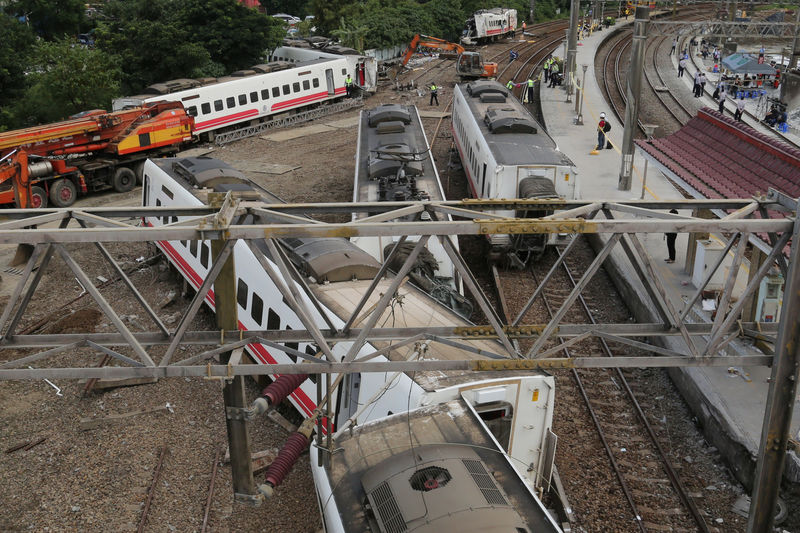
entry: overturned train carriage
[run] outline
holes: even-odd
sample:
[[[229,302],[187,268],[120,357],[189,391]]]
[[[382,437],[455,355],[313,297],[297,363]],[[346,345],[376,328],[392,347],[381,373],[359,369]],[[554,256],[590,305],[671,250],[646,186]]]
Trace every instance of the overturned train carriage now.
[[[421,120],[416,106],[389,104],[360,112],[353,202],[375,202],[445,200],[445,196]],[[414,283],[443,303],[468,318],[473,306],[462,295],[459,274],[440,241],[432,236],[410,275]],[[355,237],[350,240],[381,262],[385,261],[400,236],[388,237]],[[451,216],[425,211],[400,218],[396,221],[433,220],[451,220]],[[409,238],[399,251],[399,265],[411,249],[417,238]],[[369,213],[359,213],[352,216],[356,221],[369,215]],[[454,249],[458,250],[458,243],[452,239]],[[390,268],[397,269],[393,263]]]
[[[554,141],[521,103],[497,81],[482,80],[455,86],[452,121],[453,135],[465,172],[472,196],[483,199],[575,199],[578,195],[575,164],[559,149]],[[489,237],[492,253],[496,256],[511,254],[523,262],[542,253],[547,245],[557,242],[559,235],[493,235]],[[498,211],[497,215],[511,217],[538,217],[552,214],[548,209],[518,211]]]
[[[538,497],[550,487],[557,438],[551,433],[554,402],[554,377],[538,372],[521,372],[497,378],[495,373],[458,371],[439,372],[420,371],[407,373],[355,373],[346,375],[340,386],[330,392],[330,419],[335,454],[329,462],[329,451],[311,444],[311,466],[326,532],[403,531],[479,531],[498,523],[517,532],[556,532],[561,531]],[[370,285],[379,265],[376,260],[345,239],[291,239],[276,242],[302,275],[291,280],[317,327],[341,329]],[[149,161],[144,169],[143,202],[145,206],[200,206],[210,193],[235,193],[270,203],[279,201],[222,161],[202,157]],[[240,240],[233,246],[238,322],[241,330],[270,330],[305,329],[289,302],[283,298],[276,284],[281,272],[266,242],[253,241],[255,250]],[[504,358],[502,346],[492,339],[469,339],[457,343],[426,340],[398,346],[392,341],[370,341],[355,352],[358,358],[373,354],[372,361],[404,361],[419,358],[445,360]],[[409,283],[396,288],[395,302],[382,313],[377,323],[402,328],[467,326],[471,324]],[[199,288],[212,266],[210,241],[161,241],[156,244],[192,287]],[[284,342],[281,348],[255,343],[246,346],[247,353],[256,363],[302,363],[302,356],[317,355],[318,347],[308,342]],[[285,390],[297,411],[308,418],[326,394],[326,380],[309,373],[295,390]],[[390,289],[392,276],[382,278],[364,305],[368,308]],[[180,222],[182,218],[166,215],[145,217],[144,224],[154,226]],[[353,345],[349,340],[331,346],[333,358],[341,361]],[[269,223],[269,218],[252,219],[249,213],[236,223]],[[204,301],[214,311],[216,294],[209,292]],[[266,484],[277,481],[268,471]],[[374,350],[386,350],[376,357]]]

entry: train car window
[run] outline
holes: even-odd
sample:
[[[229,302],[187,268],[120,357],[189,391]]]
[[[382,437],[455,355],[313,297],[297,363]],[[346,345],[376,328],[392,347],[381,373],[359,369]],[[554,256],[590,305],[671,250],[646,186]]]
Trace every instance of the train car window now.
[[[239,106],[240,105],[246,105],[247,103],[247,95],[245,94],[240,94],[238,97]]]
[[[189,241],[187,240],[183,240],[185,241],[180,241],[182,245],[184,248],[188,248]]]
[[[299,82],[294,82],[292,85],[293,92],[299,92],[301,87]]]
[[[227,98],[226,99],[226,105],[228,109],[235,107],[235,98],[233,97],[229,97]]]
[[[144,173],[143,180],[143,206],[149,205],[149,182],[150,180],[148,175]]]
[[[190,242],[189,250],[192,256],[197,257],[198,255],[198,241],[194,240]]]
[[[263,319],[263,300],[258,294],[254,292],[251,307],[251,316],[253,319],[260,327]]]
[[[346,75],[345,76],[347,75],[347,71],[346,68],[343,68],[342,71],[342,75]]]
[[[257,102],[258,100],[258,92],[254,92],[256,91],[250,93],[250,102],[253,103]]]
[[[198,115],[197,110],[197,107],[195,106],[191,106],[187,108],[187,114],[193,117],[199,116]]]
[[[261,92],[261,99],[264,100],[270,99],[269,98],[269,89],[262,89]]]
[[[242,309],[247,309],[248,291],[248,287],[246,283],[240,278],[237,284],[237,302]]]
[[[304,350],[306,354],[311,356],[315,356],[318,351],[314,345],[308,344]],[[318,374],[308,374],[308,379],[313,383],[317,383]]]
[[[302,85],[304,90],[308,90],[310,89],[310,85],[309,80],[303,80]]]
[[[210,103],[202,103],[201,106],[201,112],[204,114],[208,114],[211,112],[211,108]]]
[[[171,200],[174,199],[174,195],[171,190],[166,187],[167,186],[162,185],[161,190],[164,195]]]
[[[282,91],[283,95],[287,95],[290,94],[290,85],[288,84],[286,84],[282,86]]]
[[[214,103],[214,107],[215,111],[222,111],[224,106],[222,101],[221,99],[219,100],[215,100]]]
[[[269,309],[268,311],[267,330],[280,330],[280,319],[277,313],[273,309]]]
[[[210,247],[205,241],[202,245],[201,254],[201,263],[204,268],[209,268],[210,262]]]
[[[298,350],[299,343],[297,342],[288,342],[284,343],[286,347],[296,350]],[[296,363],[298,358],[295,356],[290,355],[290,356]],[[285,329],[287,330],[291,330],[294,328],[291,328],[288,324]]]
[[[272,90],[272,96],[275,97],[279,97],[280,95],[280,88],[278,87],[273,87]]]
[[[320,83],[318,78],[314,78],[312,81],[312,84],[314,88],[318,88]]]

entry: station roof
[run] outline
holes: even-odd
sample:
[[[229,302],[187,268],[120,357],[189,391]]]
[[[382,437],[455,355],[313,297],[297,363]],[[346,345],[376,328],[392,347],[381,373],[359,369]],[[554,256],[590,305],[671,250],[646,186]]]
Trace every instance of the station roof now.
[[[708,108],[702,108],[695,117],[674,134],[649,142],[637,139],[636,145],[656,162],[685,184],[688,192],[699,198],[746,198],[761,193],[766,193],[769,187],[779,190],[794,198],[800,197],[800,151],[770,136]]]
[[[774,75],[776,71],[768,62],[759,63],[757,58],[748,54],[736,53],[722,59],[722,63],[725,68],[731,71],[735,74],[759,74]]]

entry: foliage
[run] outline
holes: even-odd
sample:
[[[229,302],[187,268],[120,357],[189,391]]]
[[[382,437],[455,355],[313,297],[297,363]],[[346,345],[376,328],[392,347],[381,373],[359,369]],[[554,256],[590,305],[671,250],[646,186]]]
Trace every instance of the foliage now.
[[[340,27],[332,32],[333,36],[337,38],[343,45],[357,50],[363,52],[364,48],[364,38],[368,30],[367,26],[352,24],[348,24],[343,17],[340,20]]]
[[[267,14],[271,15],[279,13],[284,13],[292,15],[302,19],[306,16],[312,14],[309,0],[260,0],[260,4],[266,9]]]
[[[23,98],[18,101],[14,111],[17,118],[25,123],[45,123],[64,119],[73,114],[91,109],[109,109],[112,98],[118,95],[120,71],[114,58],[99,50],[86,48],[75,44],[69,39],[54,41],[40,41],[36,46],[31,66],[32,70],[27,76],[28,88]]]
[[[307,37],[311,36],[312,32],[312,28],[314,28],[315,24],[313,20],[305,21],[307,20],[303,20],[296,24],[297,33],[298,31],[298,36],[303,37]]]
[[[28,57],[34,45],[34,36],[30,28],[10,16],[0,14],[0,33],[3,37],[0,41],[0,106],[5,116],[0,119],[0,124],[6,124],[10,121],[7,106],[24,92],[25,84],[25,71],[28,66]]]
[[[360,11],[358,3],[347,0],[311,0],[311,9],[315,18],[315,24],[317,28],[317,33],[321,35],[332,35],[332,32],[340,27],[340,20],[343,16],[346,21],[352,20]]]
[[[123,91],[128,94],[134,94],[150,84],[183,77],[219,76],[261,62],[267,50],[276,48],[285,34],[280,21],[243,6],[232,0],[110,0],[103,9],[109,20],[99,24],[96,36],[97,47],[117,56],[123,68]]]
[[[29,23],[36,33],[49,40],[67,35],[77,35],[86,25],[85,11],[86,5],[82,0],[13,0],[6,8],[6,13],[27,17]]]

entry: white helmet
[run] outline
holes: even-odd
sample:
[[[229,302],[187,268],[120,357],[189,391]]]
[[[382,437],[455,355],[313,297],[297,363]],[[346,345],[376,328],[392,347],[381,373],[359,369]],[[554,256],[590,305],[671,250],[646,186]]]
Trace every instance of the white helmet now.
[[[606,116],[604,112],[601,112],[599,116],[600,116],[601,119],[604,119]]]

